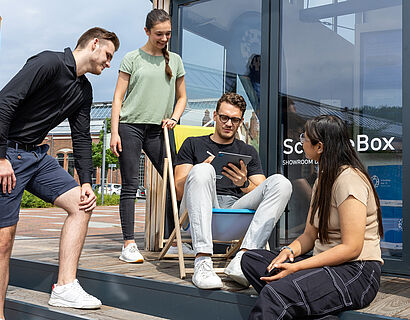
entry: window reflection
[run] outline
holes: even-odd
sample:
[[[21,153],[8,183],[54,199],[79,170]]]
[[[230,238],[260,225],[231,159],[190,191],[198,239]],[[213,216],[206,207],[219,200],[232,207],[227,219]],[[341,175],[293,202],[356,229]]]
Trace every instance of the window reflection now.
[[[212,113],[220,96],[225,92],[236,92],[244,96],[248,106],[245,115],[244,125],[241,130],[244,140],[258,148],[259,144],[259,127],[260,89],[261,43],[261,0],[210,0],[212,1],[195,2],[180,6],[181,27],[182,33],[181,52],[186,72],[186,80],[188,100],[188,104],[184,114],[181,119],[181,124],[194,125],[212,125]]]
[[[67,158],[67,169],[68,173],[72,176],[74,176],[74,167],[75,169],[74,162],[74,158],[73,153],[68,153]]]
[[[56,157],[58,162],[60,166],[64,168],[64,153],[57,153],[57,157]]]
[[[320,114],[334,114],[345,120],[350,132],[351,139],[361,159],[367,167],[375,185],[381,201],[385,237],[381,243],[384,256],[401,256],[402,252],[402,127],[402,11],[401,1],[392,0],[388,2],[376,0],[370,2],[322,0],[282,0],[281,24],[280,101],[282,108],[282,138],[283,142],[281,163],[284,172],[292,181],[294,190],[289,206],[289,210],[281,221],[281,240],[286,243],[299,235],[308,210],[308,196],[315,177],[315,164],[307,162],[298,144],[297,135],[306,120]]]

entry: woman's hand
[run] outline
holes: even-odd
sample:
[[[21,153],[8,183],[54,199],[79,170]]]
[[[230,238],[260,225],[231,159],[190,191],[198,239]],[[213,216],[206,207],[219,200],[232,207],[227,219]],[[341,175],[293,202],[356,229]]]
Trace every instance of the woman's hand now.
[[[284,263],[286,261],[294,262],[294,256],[292,252],[288,249],[285,247],[272,261],[268,266],[267,269],[268,273],[269,272],[274,268],[276,268],[276,265]]]
[[[171,129],[172,129],[176,126],[177,122],[177,120],[173,118],[168,118],[163,120],[162,121],[162,128],[168,127],[166,128]]]
[[[121,139],[118,133],[111,133],[110,147],[111,151],[115,154],[115,156],[119,157],[119,152],[122,152],[122,148]]]
[[[292,252],[288,249],[285,247],[272,261],[268,266],[266,272],[269,273],[274,269],[278,269],[282,271],[278,271],[275,275],[259,278],[263,281],[270,282],[284,277],[296,271],[293,268],[294,265],[287,262],[293,262],[294,260],[294,256]]]
[[[285,277],[297,271],[297,267],[296,264],[288,263],[275,263],[274,265],[276,269],[277,269],[281,270],[276,274],[272,276],[262,277],[260,279],[268,283]]]

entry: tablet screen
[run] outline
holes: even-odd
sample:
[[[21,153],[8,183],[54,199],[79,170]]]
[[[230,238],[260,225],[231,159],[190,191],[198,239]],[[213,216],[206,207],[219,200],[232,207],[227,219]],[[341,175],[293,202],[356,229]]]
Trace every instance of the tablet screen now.
[[[235,165],[239,168],[240,168],[240,160],[245,161],[243,162],[247,165],[251,160],[253,158],[249,155],[245,155],[226,152],[219,152],[212,161],[211,163],[214,167],[216,172],[217,178],[217,179],[221,179],[223,177],[222,173],[223,169],[223,167],[225,167],[230,163],[234,164]]]

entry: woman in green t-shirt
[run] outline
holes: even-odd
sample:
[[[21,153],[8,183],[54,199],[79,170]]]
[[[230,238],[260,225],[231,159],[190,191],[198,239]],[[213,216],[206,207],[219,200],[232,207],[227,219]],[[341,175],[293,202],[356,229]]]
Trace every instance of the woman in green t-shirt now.
[[[161,9],[154,9],[147,15],[145,31],[149,39],[144,46],[134,51],[127,53],[121,63],[112,105],[111,126],[111,139],[110,146],[112,151],[119,159],[121,172],[122,186],[120,201],[120,213],[124,244],[120,259],[126,262],[143,262],[143,257],[139,252],[134,239],[135,200],[138,187],[139,163],[142,148],[159,173],[163,174],[164,144],[162,128],[166,126],[171,129],[176,125],[185,108],[187,100],[184,77],[185,72],[180,56],[167,50],[167,44],[171,36],[171,25],[170,18],[167,12]]]

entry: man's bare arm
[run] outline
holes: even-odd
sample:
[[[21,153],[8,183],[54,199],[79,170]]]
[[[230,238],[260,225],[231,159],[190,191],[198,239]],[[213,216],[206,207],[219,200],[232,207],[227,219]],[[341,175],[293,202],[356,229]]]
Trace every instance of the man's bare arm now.
[[[180,164],[182,165],[177,165],[175,168],[175,183],[177,199],[181,201],[184,191],[184,186],[187,176],[189,172],[193,166],[192,164]]]

